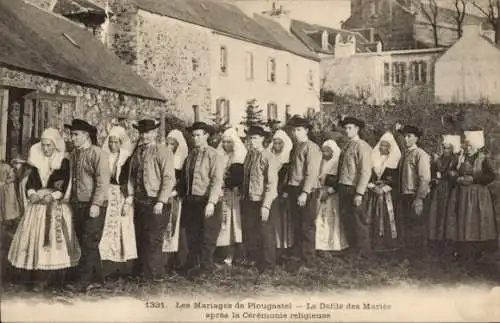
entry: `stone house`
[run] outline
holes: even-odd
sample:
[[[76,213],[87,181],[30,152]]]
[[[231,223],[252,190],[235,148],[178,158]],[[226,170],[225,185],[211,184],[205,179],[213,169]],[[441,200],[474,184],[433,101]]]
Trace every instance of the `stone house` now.
[[[380,41],[384,50],[422,49],[436,47],[434,43],[433,28],[425,13],[432,12],[427,3],[423,7],[414,5],[415,0],[351,0],[351,16],[342,24],[342,28],[362,33],[370,41]],[[452,9],[439,7],[436,15],[439,47],[446,47],[451,45],[458,39],[457,26],[455,19],[456,12]],[[486,19],[466,13],[463,24],[482,24]]]
[[[464,33],[462,37],[437,60],[435,67],[435,94],[436,102],[443,103],[476,104],[481,103],[500,104],[500,47],[494,43],[494,36],[488,33],[486,35],[479,26],[475,25],[464,26]]]
[[[291,33],[291,19],[276,9],[267,13],[247,15],[237,7],[224,1],[208,0],[145,0],[127,1],[109,0],[112,13],[109,30],[112,50],[125,62],[134,68],[136,72],[166,97],[169,110],[188,122],[197,119],[226,121],[237,127],[242,120],[247,100],[256,99],[266,118],[284,121],[287,114],[303,114],[319,108],[319,58]]]
[[[47,11],[18,0],[1,0],[0,5],[0,84],[0,159],[10,159],[19,154],[25,154],[34,140],[38,139],[45,127],[56,127],[62,131],[64,124],[69,122],[74,118],[83,118],[97,126],[101,140],[106,134],[107,127],[113,122],[132,120],[145,115],[156,116],[164,113],[164,97],[109,51],[86,30],[66,19]]]

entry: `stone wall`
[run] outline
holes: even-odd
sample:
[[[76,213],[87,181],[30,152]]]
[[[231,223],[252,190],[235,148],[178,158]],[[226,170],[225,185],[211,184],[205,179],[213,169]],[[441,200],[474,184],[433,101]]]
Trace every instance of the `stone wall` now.
[[[127,118],[131,121],[146,117],[156,118],[160,116],[165,116],[165,107],[162,102],[144,99],[132,96],[122,94],[108,90],[89,87],[61,81],[37,75],[30,74],[12,69],[2,68],[0,71],[0,85],[37,90],[50,94],[73,96],[77,97],[77,106],[75,110],[68,114],[68,120],[64,122],[69,122],[73,118],[81,118],[86,120],[97,127],[99,131],[99,138],[101,143],[104,138],[110,125],[119,118]],[[133,129],[130,122],[123,123],[129,131],[132,138],[137,138],[137,133]]]
[[[26,2],[43,9],[45,10],[49,10],[54,0],[23,0]],[[20,1],[22,0],[18,0]]]
[[[206,119],[211,117],[209,113],[211,105],[210,78],[210,43],[212,36],[210,30],[177,20],[140,10],[137,15],[137,63],[136,72],[167,98],[167,105],[169,110],[187,121],[192,121],[194,117],[192,105],[198,105],[201,109],[201,118]]]
[[[113,13],[113,15],[110,20],[111,27],[110,30],[111,33],[109,46],[121,60],[135,69],[137,62],[137,10],[138,12],[137,5],[135,0],[110,0],[109,5]]]

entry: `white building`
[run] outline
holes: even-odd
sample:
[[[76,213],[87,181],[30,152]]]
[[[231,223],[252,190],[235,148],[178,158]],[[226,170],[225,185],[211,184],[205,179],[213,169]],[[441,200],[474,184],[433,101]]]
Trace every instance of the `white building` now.
[[[464,27],[464,33],[461,39],[448,49],[445,54],[438,59],[435,67],[436,71],[435,78],[435,92],[436,102],[441,103],[463,103],[474,104],[481,103],[500,104],[500,47],[494,44],[494,34],[491,32],[482,32],[480,26],[470,25]]]
[[[109,32],[114,42],[109,45],[122,60],[133,66],[138,74],[159,90],[165,97],[172,113],[189,122],[198,119],[209,121],[217,118],[228,121],[232,126],[239,126],[244,114],[247,101],[254,99],[263,111],[265,119],[285,121],[286,115],[305,114],[320,107],[319,58],[291,33],[291,19],[278,8],[264,14],[246,14],[235,6],[224,1],[210,0],[139,0],[132,2],[109,0],[108,4],[114,14],[110,20]]]

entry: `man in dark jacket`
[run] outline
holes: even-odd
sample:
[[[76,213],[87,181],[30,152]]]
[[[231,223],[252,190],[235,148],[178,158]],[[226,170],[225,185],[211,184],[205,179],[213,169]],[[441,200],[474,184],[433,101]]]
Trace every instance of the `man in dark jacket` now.
[[[99,251],[99,244],[103,233],[108,196],[108,191],[110,180],[110,172],[107,155],[100,148],[92,143],[92,139],[97,132],[96,128],[83,120],[75,119],[71,125],[71,136],[74,148],[70,156],[70,162],[72,175],[70,203],[73,213],[76,233],[82,251],[78,269],[79,279],[77,288],[85,291],[102,284],[103,278],[101,259]]]
[[[158,144],[158,129],[160,124],[154,120],[146,119],[140,121],[134,127],[141,133],[137,147],[130,158],[130,168],[128,188],[128,196],[126,200],[126,208],[134,204],[134,220],[137,244],[138,258],[133,269],[135,276],[142,276],[145,280],[162,281],[164,274],[164,270],[162,250],[163,239],[169,220],[169,199],[176,183],[175,175],[174,158],[172,151],[167,146]]]
[[[188,130],[193,134],[194,148],[187,157],[182,173],[181,188],[178,193],[184,196],[181,214],[181,224],[186,233],[189,253],[185,270],[189,269],[189,277],[200,273],[209,274],[213,268],[213,256],[216,249],[216,244],[223,218],[219,212],[213,212],[222,194],[222,190],[225,164],[222,154],[208,144],[209,135],[213,132],[213,128],[205,123],[196,121]]]

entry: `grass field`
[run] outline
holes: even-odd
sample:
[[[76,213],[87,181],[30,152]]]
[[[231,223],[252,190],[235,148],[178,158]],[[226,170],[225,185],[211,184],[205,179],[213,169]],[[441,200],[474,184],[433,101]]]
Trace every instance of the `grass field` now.
[[[321,292],[407,286],[425,287],[432,286],[452,286],[457,284],[495,286],[500,284],[500,263],[497,259],[489,258],[473,264],[459,264],[449,258],[441,257],[403,257],[399,255],[382,255],[369,259],[353,256],[335,256],[328,254],[318,258],[318,270],[307,273],[298,273],[280,269],[273,275],[259,275],[256,270],[239,267],[217,269],[211,278],[189,280],[181,276],[170,276],[163,283],[143,284],[126,277],[107,281],[102,289],[94,290],[85,295],[62,291],[46,290],[44,294],[56,301],[69,302],[73,299],[111,298],[118,296],[125,296],[143,299],[153,295],[165,295],[202,296],[215,294],[229,296],[233,295],[250,297],[305,292]],[[36,295],[19,284],[3,283],[3,297],[9,299],[28,298]]]

